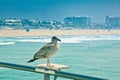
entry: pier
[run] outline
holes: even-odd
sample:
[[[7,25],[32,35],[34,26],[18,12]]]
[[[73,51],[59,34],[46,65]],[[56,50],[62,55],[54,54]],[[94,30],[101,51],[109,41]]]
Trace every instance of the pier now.
[[[57,77],[61,77],[69,79],[78,80],[106,80],[108,79],[94,77],[85,75],[78,74],[66,72],[60,71],[61,69],[68,68],[67,66],[63,66],[57,65],[60,66],[55,69],[47,68],[43,66],[45,65],[39,65],[35,67],[23,65],[10,63],[4,62],[0,62],[0,67],[11,68],[11,69],[15,69],[19,70],[32,72],[42,74],[44,75],[44,80],[50,80],[50,76],[53,75],[51,76],[55,76],[54,80],[57,80]]]

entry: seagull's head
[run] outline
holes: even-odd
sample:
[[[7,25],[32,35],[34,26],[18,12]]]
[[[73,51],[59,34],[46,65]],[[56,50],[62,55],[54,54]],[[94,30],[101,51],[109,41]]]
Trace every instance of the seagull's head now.
[[[55,36],[52,37],[52,42],[62,41],[60,39]]]

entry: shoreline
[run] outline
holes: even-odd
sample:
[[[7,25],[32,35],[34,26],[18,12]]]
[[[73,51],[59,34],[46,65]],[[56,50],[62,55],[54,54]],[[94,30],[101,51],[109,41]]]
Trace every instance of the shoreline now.
[[[72,36],[77,35],[116,35],[114,34],[119,35],[120,34],[120,30],[113,30],[109,31],[105,30],[99,30],[95,29],[97,30],[86,29],[82,30],[84,29],[80,29],[66,30],[50,30],[42,29],[44,30],[38,29],[32,29],[28,32],[25,31],[27,30],[0,30],[0,37],[4,37],[17,36],[69,36],[70,34],[70,36],[74,35]]]

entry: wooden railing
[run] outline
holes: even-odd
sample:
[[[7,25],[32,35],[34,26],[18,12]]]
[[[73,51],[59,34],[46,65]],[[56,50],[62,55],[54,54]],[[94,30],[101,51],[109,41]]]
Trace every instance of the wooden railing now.
[[[36,67],[29,66],[16,64],[3,62],[0,62],[0,67],[2,67],[14,69],[26,71],[38,73],[44,74],[44,80],[50,80],[50,75],[60,77],[71,79],[76,80],[108,80],[106,79],[94,77],[83,75],[71,73],[61,71],[50,69],[45,69],[41,68],[44,70],[40,71],[36,71]],[[56,80],[56,78],[53,79]]]

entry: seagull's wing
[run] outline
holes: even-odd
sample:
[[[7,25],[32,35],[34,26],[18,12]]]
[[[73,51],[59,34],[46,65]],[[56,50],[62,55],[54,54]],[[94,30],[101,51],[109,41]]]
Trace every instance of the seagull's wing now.
[[[34,58],[45,58],[48,53],[49,55],[49,51],[50,53],[53,49],[54,51],[55,44],[51,43],[49,43],[47,44],[40,49],[36,54],[35,52]]]

